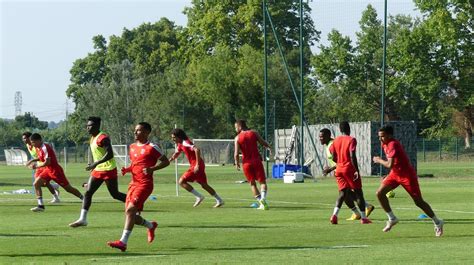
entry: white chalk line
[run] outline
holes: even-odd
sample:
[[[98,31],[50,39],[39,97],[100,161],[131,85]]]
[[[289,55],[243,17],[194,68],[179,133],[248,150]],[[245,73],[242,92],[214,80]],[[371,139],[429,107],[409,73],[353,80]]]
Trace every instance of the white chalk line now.
[[[93,258],[89,259],[90,261],[107,260],[116,260],[121,259],[119,260],[126,259],[135,259],[150,258],[165,257],[168,255],[159,254],[157,255],[152,255],[134,256],[122,256],[116,257],[98,258]]]
[[[312,205],[325,206],[329,208],[335,207],[334,204],[313,202],[295,202],[287,201],[271,200],[267,200],[271,204],[280,204],[303,205]],[[2,198],[0,193],[0,202],[30,201],[35,201],[35,198]],[[447,210],[445,209],[433,209],[434,211],[441,212],[451,213],[466,214],[474,214],[474,211]],[[111,197],[93,197],[93,203],[109,202],[114,201]],[[187,197],[191,198],[195,196],[185,194],[187,195],[181,195],[178,197],[175,195],[151,195],[159,198],[172,198]],[[245,199],[241,198],[225,197],[223,201],[238,201],[255,202],[255,199]],[[412,207],[405,206],[401,207],[392,207],[393,209],[398,210],[406,210],[421,211],[418,207]],[[69,203],[81,203],[76,199],[61,199],[62,202]],[[176,203],[189,204],[189,202],[174,202]],[[152,202],[156,201],[148,199]],[[62,205],[60,204],[54,204],[57,205]],[[205,197],[208,198],[209,196]]]

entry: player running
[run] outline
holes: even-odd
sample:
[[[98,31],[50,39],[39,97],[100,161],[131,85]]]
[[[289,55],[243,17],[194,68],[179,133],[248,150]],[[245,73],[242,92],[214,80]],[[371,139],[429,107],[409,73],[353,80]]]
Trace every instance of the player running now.
[[[344,191],[339,190],[339,195],[336,201],[336,205],[334,209],[333,214],[336,218],[331,218],[331,222],[337,223],[337,217],[343,201],[345,202],[348,207],[352,210],[353,214],[347,220],[351,221],[354,220],[360,220],[361,216],[359,210],[355,206],[353,201],[356,196],[353,190],[349,189]],[[329,150],[332,145],[334,140],[331,136],[331,132],[328,128],[324,128],[320,130],[319,137],[320,142],[325,148],[327,159],[328,165],[324,167],[323,172],[324,177],[336,169],[336,164],[333,160],[333,157]],[[366,202],[366,208],[365,210],[367,218],[375,208],[374,206]],[[337,180],[338,184],[339,183],[344,180]],[[344,196],[347,194],[349,196]]]
[[[240,171],[240,164],[239,153],[242,152],[242,166],[244,174],[251,186],[252,191],[259,204],[258,210],[268,210],[269,208],[266,199],[268,188],[266,181],[266,178],[261,157],[258,150],[258,143],[265,147],[271,153],[270,145],[255,131],[248,128],[245,120],[237,120],[234,125],[237,135],[235,138],[235,149],[234,156],[236,169]],[[256,185],[257,180],[260,184],[261,193]]]
[[[149,142],[148,138],[151,131],[151,124],[144,122],[140,122],[135,128],[135,143],[129,146],[129,153],[131,164],[129,167],[121,169],[123,175],[130,172],[132,173],[132,180],[129,185],[128,191],[125,204],[125,216],[126,214],[124,229],[120,240],[106,242],[110,247],[120,249],[123,253],[127,248],[127,242],[135,224],[145,226],[148,230],[148,242],[150,243],[154,240],[155,234],[155,230],[158,225],[155,221],[148,221],[139,215],[142,210],[146,200],[153,191],[153,172],[160,169],[164,168],[169,165],[169,161],[160,148],[156,144]],[[157,165],[158,160],[161,162]]]
[[[432,219],[434,224],[435,236],[440,237],[443,233],[443,229],[444,221],[437,218],[431,207],[427,202],[423,200],[420,189],[416,172],[410,163],[407,155],[400,142],[393,138],[394,128],[388,124],[379,129],[378,136],[387,159],[385,160],[378,156],[373,157],[373,162],[390,169],[390,173],[388,175],[382,182],[376,193],[379,201],[382,207],[385,211],[389,219],[383,229],[384,233],[390,231],[393,226],[397,224],[399,220],[392,211],[388,200],[386,194],[400,185],[405,189],[412,198],[416,206],[420,208]]]
[[[206,190],[209,194],[215,198],[216,203],[213,207],[215,208],[220,207],[225,203],[212,187],[208,185],[205,170],[205,164],[201,156],[200,149],[194,145],[194,143],[189,139],[184,130],[178,128],[172,129],[171,136],[172,140],[177,144],[177,148],[175,152],[170,158],[170,162],[174,160],[183,152],[184,152],[190,164],[189,169],[179,178],[179,184],[186,190],[194,195],[196,199],[193,207],[197,207],[201,204],[205,197],[193,188],[188,182],[193,182],[195,181],[200,184],[202,188]]]
[[[30,161],[38,162],[31,167],[34,169],[40,168],[41,170],[34,182],[35,191],[36,197],[37,195],[38,206],[30,209],[34,212],[43,212],[45,208],[42,197],[42,191],[41,187],[51,180],[53,180],[66,190],[68,192],[74,195],[82,200],[83,196],[77,189],[70,185],[66,177],[62,168],[57,161],[55,153],[53,149],[49,144],[43,143],[41,135],[37,133],[33,133],[30,138],[32,144],[36,149],[38,156],[39,157]]]
[[[31,160],[37,159],[38,157],[36,150],[36,148],[32,146],[31,142],[30,137],[33,134],[30,132],[24,132],[22,135],[22,140],[23,142],[26,146],[31,158],[26,164],[27,168],[32,168],[32,163],[35,163]],[[53,199],[49,202],[52,203],[60,203],[58,185],[54,183],[54,187],[49,181],[44,183],[46,184],[45,185],[53,196]],[[33,182],[38,177],[41,172],[42,168],[37,168],[39,169],[33,170],[33,173],[34,177]]]
[[[79,219],[68,226],[72,227],[87,226],[87,214],[91,205],[93,195],[104,181],[110,194],[114,199],[125,202],[126,198],[126,194],[119,192],[118,187],[117,172],[115,159],[113,153],[110,137],[100,130],[101,120],[99,117],[89,117],[87,121],[86,128],[88,132],[91,136],[90,141],[90,147],[93,159],[93,163],[86,167],[86,171],[92,171],[87,186],[87,190],[85,194]]]
[[[360,212],[354,212],[354,208],[350,207],[356,215],[361,215],[361,224],[370,224],[371,222],[367,217],[365,212],[366,204],[363,194],[362,187],[362,183],[356,155],[356,148],[357,144],[356,139],[350,136],[350,126],[348,122],[344,121],[339,124],[342,135],[335,138],[332,145],[328,148],[336,164],[335,175],[341,196],[346,198],[346,203],[349,203],[354,200],[351,193],[353,192],[359,208]],[[331,224],[337,224],[337,215],[339,210],[342,205],[342,200],[339,205],[336,206],[330,220]]]

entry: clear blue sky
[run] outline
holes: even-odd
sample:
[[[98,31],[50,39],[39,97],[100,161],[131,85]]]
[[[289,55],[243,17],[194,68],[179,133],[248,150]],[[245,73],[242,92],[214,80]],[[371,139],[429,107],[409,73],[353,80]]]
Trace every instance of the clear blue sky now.
[[[0,26],[1,30],[0,41],[0,118],[14,118],[14,91],[21,91],[23,99],[22,112],[32,112],[42,120],[57,121],[65,119],[66,99],[65,91],[69,84],[69,71],[74,60],[85,56],[92,51],[92,37],[101,33],[107,38],[112,35],[120,35],[123,28],[133,28],[145,22],[153,22],[164,16],[180,25],[186,25],[187,18],[181,13],[184,7],[190,5],[190,0],[130,0],[126,1],[108,0],[55,0],[51,1],[37,0],[0,0]],[[383,0],[314,0],[309,2],[313,10],[312,15],[317,29],[322,31],[322,43],[326,38],[327,33],[334,27],[344,34],[354,37],[359,27],[358,22],[362,12],[370,2],[378,10],[380,17],[383,13]],[[389,14],[417,14],[411,0],[389,0]],[[69,111],[73,111],[73,106],[69,102]]]

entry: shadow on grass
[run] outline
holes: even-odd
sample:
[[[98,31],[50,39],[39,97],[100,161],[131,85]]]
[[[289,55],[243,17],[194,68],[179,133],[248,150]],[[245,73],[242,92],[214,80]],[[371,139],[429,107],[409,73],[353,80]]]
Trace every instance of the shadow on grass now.
[[[368,248],[368,245],[348,245],[346,246],[264,246],[242,247],[227,247],[211,248],[213,247],[207,248],[200,248],[188,247],[180,248],[180,250],[186,251],[190,250],[192,251],[196,250],[213,251],[237,251],[248,250],[246,251],[255,250],[323,250],[346,249],[353,249]]]
[[[0,238],[3,237],[70,237],[66,235],[65,235],[41,234],[10,234],[0,233]]]
[[[263,229],[274,228],[278,228],[281,226],[262,226],[242,225],[169,225],[165,226],[161,226],[161,228],[190,228],[217,229],[224,229],[228,228],[233,229]]]
[[[126,257],[139,257],[143,256],[143,257],[147,256],[148,257],[152,255],[155,256],[173,255],[177,255],[176,253],[172,254],[168,253],[156,253],[152,254],[148,253],[139,253],[127,252],[121,253],[120,251],[118,252],[102,253],[98,252],[82,253],[76,253],[72,252],[66,253],[45,253],[11,254],[0,254],[0,257],[9,257],[13,258],[22,257],[32,257],[30,258],[39,257],[63,257],[86,256],[90,256],[91,258],[104,257],[111,257],[116,258],[120,255],[125,258]]]
[[[17,186],[28,187],[28,184],[11,183],[6,183],[0,182],[0,187],[7,186]],[[31,184],[29,186],[31,189]]]

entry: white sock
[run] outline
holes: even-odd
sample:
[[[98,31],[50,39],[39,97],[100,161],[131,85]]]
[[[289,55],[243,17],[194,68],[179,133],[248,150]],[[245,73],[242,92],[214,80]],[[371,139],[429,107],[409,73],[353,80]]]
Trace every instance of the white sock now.
[[[81,209],[80,218],[78,218],[82,221],[87,221],[87,216],[88,210],[84,209]]]
[[[153,228],[153,224],[150,222],[144,219],[143,218],[143,223],[141,225],[145,227],[150,228],[150,229]]]
[[[366,211],[360,211],[361,220],[362,219],[363,219],[367,218],[365,212]]]
[[[333,211],[333,215],[337,216],[339,212],[340,208],[339,207],[335,207]]]
[[[222,200],[222,199],[217,193],[214,195],[214,199],[215,198],[217,202],[221,202]]]
[[[432,218],[433,222],[435,225],[439,225],[440,221],[440,219],[436,217],[436,216],[435,214]]]
[[[39,206],[44,206],[42,197],[38,197],[37,200]]]
[[[255,199],[258,201],[260,201],[261,197],[261,195],[257,195],[256,197],[255,195]]]
[[[393,220],[397,219],[395,215],[394,215],[392,211],[386,213],[389,219],[389,220]]]
[[[120,240],[122,243],[127,244],[128,240],[129,237],[132,231],[127,230],[123,230],[123,232],[122,236]]]
[[[352,209],[351,207],[351,211],[356,215],[361,216],[361,214],[358,209],[357,207],[353,207]]]
[[[267,192],[266,190],[262,190],[261,193],[261,199],[266,200]]]
[[[199,192],[194,189],[191,191],[190,192],[198,198],[202,198],[203,197]]]

